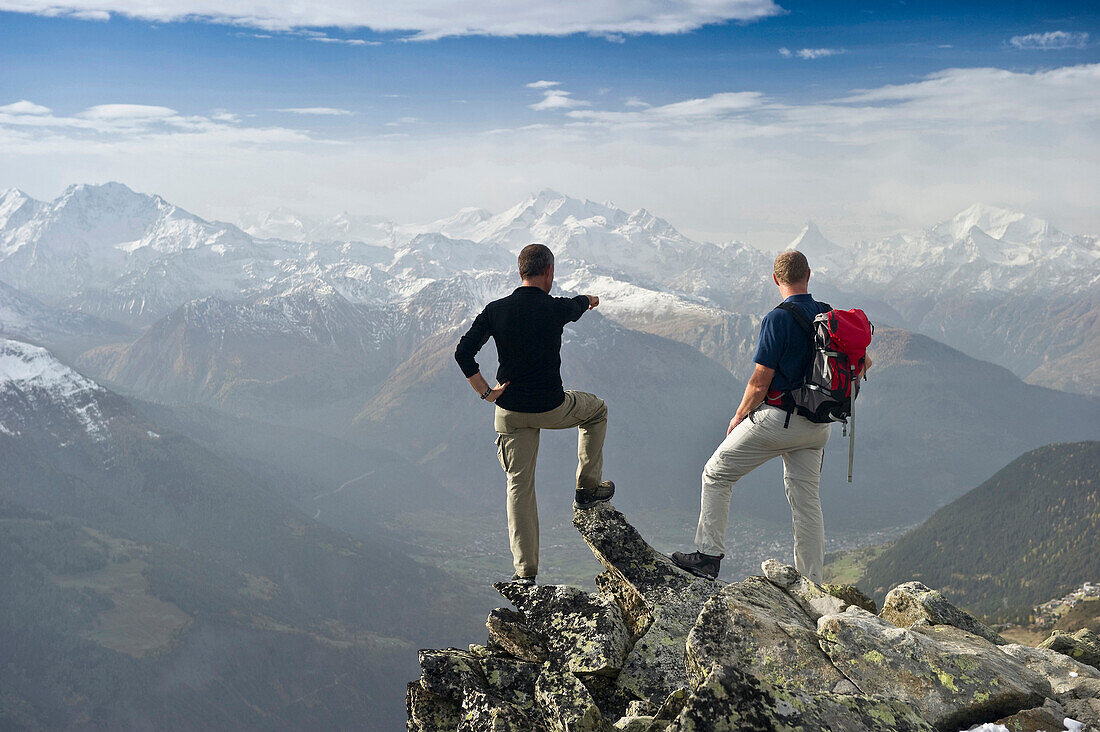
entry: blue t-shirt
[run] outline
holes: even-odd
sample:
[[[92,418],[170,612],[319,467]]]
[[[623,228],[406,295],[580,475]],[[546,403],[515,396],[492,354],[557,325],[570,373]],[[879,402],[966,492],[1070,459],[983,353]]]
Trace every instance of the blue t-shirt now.
[[[753,359],[755,363],[771,368],[776,371],[770,386],[770,391],[786,391],[802,385],[811,354],[810,339],[791,313],[774,309],[763,318],[756,352]],[[808,294],[798,294],[787,298],[784,302],[796,304],[811,322],[819,314],[827,311],[825,306],[815,300]]]

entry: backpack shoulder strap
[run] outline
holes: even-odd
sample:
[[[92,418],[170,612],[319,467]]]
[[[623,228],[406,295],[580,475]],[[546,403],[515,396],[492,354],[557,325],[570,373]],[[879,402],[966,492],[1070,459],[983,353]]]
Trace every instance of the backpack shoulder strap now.
[[[813,339],[814,335],[814,330],[812,324],[799,307],[791,303],[784,302],[779,304],[775,309],[786,311],[792,315],[800,327],[806,334],[809,338]]]

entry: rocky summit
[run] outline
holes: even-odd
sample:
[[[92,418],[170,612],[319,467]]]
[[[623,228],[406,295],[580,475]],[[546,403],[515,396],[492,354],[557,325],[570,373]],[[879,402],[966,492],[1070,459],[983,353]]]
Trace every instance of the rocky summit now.
[[[605,569],[596,579],[596,594],[568,586],[494,585],[515,608],[499,608],[488,615],[486,644],[419,652],[423,677],[407,686],[409,732],[609,732],[798,731],[863,732],[951,732],[994,722],[1013,732],[1042,729],[1061,730],[1070,719],[1100,730],[1100,678],[1093,634],[1060,635],[1038,648],[1010,644],[969,614],[919,582],[900,584],[888,594],[881,611],[855,587],[816,584],[775,559],[762,564],[762,575],[731,584],[697,578],[676,568],[668,558],[652,549],[621,513],[608,503],[574,513],[574,524]]]

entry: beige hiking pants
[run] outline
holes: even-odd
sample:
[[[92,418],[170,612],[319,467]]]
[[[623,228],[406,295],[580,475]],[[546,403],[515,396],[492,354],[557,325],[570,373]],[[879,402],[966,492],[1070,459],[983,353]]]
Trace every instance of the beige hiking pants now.
[[[792,415],[788,427],[784,428],[786,413],[776,408],[761,407],[741,423],[723,440],[706,464],[702,476],[701,510],[695,542],[698,551],[710,555],[725,554],[725,539],[733,484],[756,467],[777,456],[783,456],[785,492],[792,510],[795,566],[802,575],[818,583],[822,582],[824,554],[824,527],[819,494],[819,487],[824,448],[830,433],[830,425],[814,423],[799,415]]]
[[[507,476],[507,509],[509,536],[515,571],[521,578],[537,575],[539,554],[539,526],[534,481],[540,430],[579,428],[577,487],[592,487],[602,481],[602,450],[606,431],[607,409],[603,400],[586,392],[566,391],[564,403],[551,411],[537,413],[513,412],[496,407],[494,424],[497,434],[498,459]]]

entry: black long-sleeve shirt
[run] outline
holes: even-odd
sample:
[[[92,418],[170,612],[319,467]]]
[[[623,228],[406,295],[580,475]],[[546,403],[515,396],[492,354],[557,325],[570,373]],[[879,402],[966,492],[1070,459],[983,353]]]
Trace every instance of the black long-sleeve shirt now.
[[[536,286],[522,286],[506,297],[489,303],[477,317],[456,348],[455,358],[467,379],[481,371],[474,357],[491,336],[495,339],[499,363],[496,378],[499,383],[510,383],[495,403],[503,409],[521,412],[545,412],[560,406],[565,397],[560,372],[561,337],[565,323],[577,321],[590,306],[587,296],[582,295],[571,298],[553,297]]]

